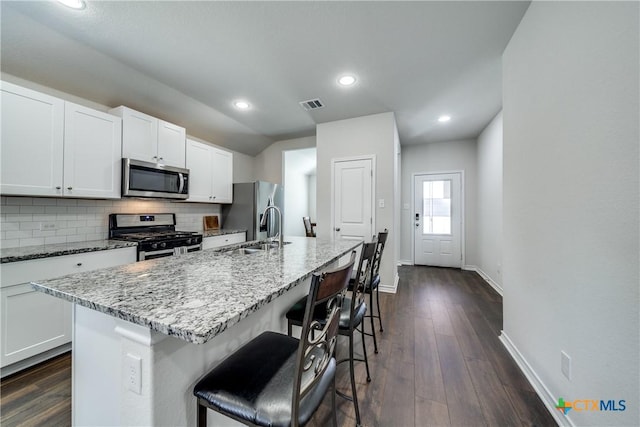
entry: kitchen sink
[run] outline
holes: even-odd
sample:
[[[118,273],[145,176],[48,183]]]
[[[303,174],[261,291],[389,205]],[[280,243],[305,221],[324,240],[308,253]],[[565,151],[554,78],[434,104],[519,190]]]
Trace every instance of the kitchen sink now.
[[[240,248],[235,249],[230,252],[234,254],[239,254],[246,255],[258,253],[274,249],[278,249],[278,242],[272,242],[268,243],[262,243]],[[290,242],[283,242],[284,245],[292,243]]]

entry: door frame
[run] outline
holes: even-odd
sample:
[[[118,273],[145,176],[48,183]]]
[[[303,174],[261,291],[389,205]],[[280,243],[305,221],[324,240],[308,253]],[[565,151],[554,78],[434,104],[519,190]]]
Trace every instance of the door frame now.
[[[369,155],[365,155],[345,157],[335,158],[331,158],[331,199],[330,203],[331,215],[330,224],[331,240],[334,240],[335,234],[335,211],[334,207],[335,191],[335,164],[339,162],[365,160],[371,160],[372,166],[371,196],[372,236],[375,234],[376,226],[376,198],[375,200],[376,192],[376,154],[371,154]]]
[[[460,240],[461,238],[460,246],[462,259],[461,260],[461,269],[464,270],[466,265],[465,227],[465,191],[464,170],[448,170],[444,171],[417,172],[412,174],[411,183],[411,188],[412,200],[411,205],[412,209],[410,218],[411,238],[412,247],[411,250],[413,266],[415,264],[415,241],[414,218],[416,206],[415,205],[415,181],[417,176],[430,175],[453,174],[460,174]]]

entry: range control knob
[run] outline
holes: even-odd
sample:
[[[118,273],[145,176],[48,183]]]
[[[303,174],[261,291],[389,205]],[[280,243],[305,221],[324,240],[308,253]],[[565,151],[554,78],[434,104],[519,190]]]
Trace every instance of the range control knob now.
[[[166,243],[165,242],[161,242],[160,245],[161,248],[165,248],[166,247]]]
[[[157,249],[158,246],[157,243],[152,243],[151,246],[152,249]]]
[[[189,245],[192,243],[192,238],[191,240],[190,238],[186,240],[186,244]]]

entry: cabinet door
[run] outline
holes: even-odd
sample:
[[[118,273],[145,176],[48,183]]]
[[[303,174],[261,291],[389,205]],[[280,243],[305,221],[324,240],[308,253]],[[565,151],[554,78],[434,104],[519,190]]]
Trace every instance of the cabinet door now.
[[[136,259],[136,247],[126,247],[117,249],[23,261],[2,264],[0,286],[0,340],[0,366],[4,367],[67,343],[71,341],[71,318],[72,306],[69,302],[33,290],[29,282],[50,279],[69,274],[133,263]]]
[[[30,284],[22,284],[0,289],[0,302],[2,310],[1,318],[2,350],[0,357],[0,365],[5,366],[67,343],[71,340],[71,303],[33,290]]]
[[[187,140],[186,151],[186,167],[190,170],[189,179],[189,197],[186,201],[193,202],[212,202],[212,180],[211,167],[212,163],[210,146],[196,141]]]
[[[185,168],[185,150],[186,132],[185,128],[166,122],[162,120],[158,120],[158,162],[165,165]]]
[[[122,117],[122,156],[126,158],[130,158],[150,162],[157,162],[157,156],[158,119],[125,107],[118,107],[113,113]]]
[[[121,162],[121,118],[68,102],[65,102],[65,109],[64,176],[64,192],[66,196],[82,197],[115,198],[120,198]]]
[[[232,194],[233,156],[231,152],[212,148],[212,175],[213,183],[212,187],[213,191],[213,201],[216,203],[232,203]]]
[[[47,196],[62,195],[63,175],[63,140],[64,102],[60,99],[1,81],[1,164],[0,193],[5,194]]]

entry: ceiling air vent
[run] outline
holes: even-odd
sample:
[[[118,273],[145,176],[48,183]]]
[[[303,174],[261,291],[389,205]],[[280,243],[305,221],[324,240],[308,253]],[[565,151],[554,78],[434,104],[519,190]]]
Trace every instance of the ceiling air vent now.
[[[324,105],[318,98],[314,99],[303,101],[299,103],[302,107],[304,109],[307,111],[323,108],[325,106]]]

